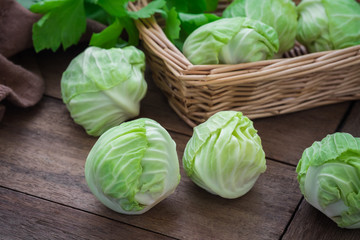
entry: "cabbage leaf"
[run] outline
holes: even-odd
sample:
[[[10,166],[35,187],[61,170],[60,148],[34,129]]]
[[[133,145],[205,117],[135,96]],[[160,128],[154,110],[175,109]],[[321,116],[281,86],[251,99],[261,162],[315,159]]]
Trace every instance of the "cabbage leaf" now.
[[[102,49],[97,47],[89,47],[83,52],[73,59],[63,74],[61,81],[61,88],[62,98],[75,122],[84,127],[87,133],[94,136],[99,136],[108,129],[119,124],[128,119],[138,116],[139,112],[141,99],[145,96],[147,89],[147,84],[144,78],[145,64],[145,56],[143,52],[132,46],[121,48]]]
[[[87,158],[85,165],[85,177],[88,185],[93,194],[106,206],[115,211],[125,214],[141,214],[147,211],[174,192],[180,180],[179,164],[176,149],[176,144],[166,130],[159,124],[153,120],[146,118],[142,118],[126,122],[107,131],[100,137],[91,150]]]
[[[189,36],[184,43],[183,50],[184,55],[194,64],[217,64],[221,63],[228,64],[233,64],[245,62],[251,62],[268,59],[272,58],[279,48],[279,42],[277,33],[273,28],[259,21],[241,17],[234,18],[225,18],[204,25],[198,28],[193,32]]]
[[[326,0],[304,0],[296,7],[299,15],[299,21],[296,38],[301,43],[306,46],[309,52],[316,52],[330,50],[340,49],[360,44],[360,4],[353,0],[340,0],[336,1]]]
[[[278,53],[281,54],[289,50],[294,46],[297,28],[297,13],[295,3],[291,0],[235,0],[225,9],[222,16],[225,17],[247,17],[256,20],[258,20],[274,28],[277,32],[279,39],[279,49]]]
[[[223,111],[215,114],[205,122],[195,127],[193,135],[187,144],[184,152],[183,161],[183,165],[186,173],[192,180],[197,185],[211,193],[230,199],[239,197],[247,193],[253,186],[261,173],[266,170],[266,165],[265,154],[262,148],[261,140],[256,131],[251,120],[241,114],[241,112],[229,111]]]
[[[339,227],[348,228],[360,228],[360,138],[355,138],[347,133],[342,133],[338,132],[327,136],[320,141],[314,142],[312,146],[308,148],[304,151],[296,169],[301,192],[303,193],[306,200],[313,206],[337,223]]]

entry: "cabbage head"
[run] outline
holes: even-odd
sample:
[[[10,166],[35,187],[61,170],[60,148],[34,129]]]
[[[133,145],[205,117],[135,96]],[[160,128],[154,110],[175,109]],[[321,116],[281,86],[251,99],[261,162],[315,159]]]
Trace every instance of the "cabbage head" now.
[[[304,151],[296,169],[301,192],[309,203],[337,223],[339,227],[352,229],[356,228],[360,228],[360,138],[354,138],[351,134],[338,132],[327,136],[320,141],[314,142],[312,146],[308,148]]]
[[[206,121],[194,128],[194,133],[185,148],[183,159],[183,165],[186,173],[192,180],[197,185],[211,193],[222,197],[231,199],[239,197],[247,193],[253,186],[261,173],[266,170],[266,165],[265,154],[262,148],[261,140],[251,121],[240,112],[232,111],[223,111],[215,114]]]
[[[180,180],[179,164],[176,149],[176,144],[165,129],[159,124],[153,120],[145,118],[142,118],[123,123],[108,130],[102,134],[91,150],[87,158],[85,165],[85,177],[88,185],[93,194],[106,206],[117,212],[125,214],[141,214],[147,211],[174,192]]]
[[[316,52],[330,50],[340,49],[360,44],[360,4],[353,0],[304,0],[296,7],[299,15],[297,35],[297,40],[305,46],[306,46],[309,52]]]
[[[62,76],[61,83],[61,88],[62,98],[75,122],[84,127],[86,131],[89,135],[98,136],[110,128],[139,115],[140,105],[141,99],[145,96],[147,89],[147,84],[144,78],[145,62],[145,56],[143,52],[132,46],[121,48],[103,49],[96,47],[89,47],[83,52],[73,59]]]
[[[224,18],[204,25],[198,28],[190,34],[184,42],[183,51],[184,55],[188,58],[190,62],[196,65],[203,64],[234,64],[246,62],[251,62],[268,59],[271,59],[278,50],[279,46],[278,36],[275,30],[271,27],[259,21],[241,17],[234,18]]]
[[[294,46],[297,29],[297,13],[295,3],[291,0],[234,0],[224,11],[222,17],[247,17],[253,19],[258,20],[274,28],[277,32],[279,39],[279,49],[278,54],[280,55],[285,52],[289,50]]]

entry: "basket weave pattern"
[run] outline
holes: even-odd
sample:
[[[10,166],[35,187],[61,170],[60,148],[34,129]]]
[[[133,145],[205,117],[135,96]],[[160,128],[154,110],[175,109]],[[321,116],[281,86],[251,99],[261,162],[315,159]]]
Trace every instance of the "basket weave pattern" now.
[[[216,112],[226,110],[234,110],[243,112],[243,114],[252,119],[277,115],[294,112],[319,106],[351,100],[360,99],[360,45],[338,50],[307,54],[303,46],[297,45],[285,55],[289,58],[269,60],[231,65],[192,65],[186,58],[167,38],[154,17],[148,19],[141,19],[136,22],[147,58],[148,63],[152,71],[154,82],[166,96],[170,105],[183,120],[192,127],[206,120]],[[131,5],[132,10],[136,10],[147,4],[147,1],[138,1],[138,5]],[[228,1],[220,1],[219,12],[225,7]]]

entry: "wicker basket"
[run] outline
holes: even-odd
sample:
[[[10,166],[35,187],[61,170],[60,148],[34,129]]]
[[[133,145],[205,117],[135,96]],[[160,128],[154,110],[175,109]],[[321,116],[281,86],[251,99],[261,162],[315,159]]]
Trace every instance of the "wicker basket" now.
[[[192,127],[204,121],[218,111],[229,110],[241,111],[245,115],[252,119],[277,115],[298,111],[324,105],[351,100],[360,99],[360,45],[344,49],[307,54],[304,47],[296,45],[293,50],[286,54],[286,58],[231,65],[192,65],[187,59],[167,38],[153,16],[153,18],[137,20],[136,23],[147,58],[148,63],[152,71],[154,82],[163,92],[166,96],[170,105],[181,118]],[[136,10],[147,4],[146,0],[130,6],[131,10]],[[219,11],[223,10],[228,1],[220,1]]]

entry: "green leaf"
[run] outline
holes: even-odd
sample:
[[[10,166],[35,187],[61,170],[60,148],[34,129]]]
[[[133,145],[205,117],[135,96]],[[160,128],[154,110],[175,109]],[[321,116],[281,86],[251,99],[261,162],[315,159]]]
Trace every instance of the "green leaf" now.
[[[213,11],[215,10],[218,4],[218,0],[167,0],[167,5],[170,10],[174,6],[178,12],[189,13],[202,13],[206,12]]]
[[[37,22],[33,26],[33,42],[36,53],[44,49],[51,49],[55,52],[62,44],[64,50],[74,44],[78,43],[79,39],[86,29],[86,18],[83,4],[83,0],[49,0],[40,2],[31,6],[31,11],[38,13],[46,14]]]
[[[179,18],[181,22],[181,28],[187,36],[193,32],[194,30],[203,25],[220,19],[220,17],[219,17],[214,14],[210,14],[206,13],[202,14],[193,14],[183,13],[179,13]]]
[[[30,10],[33,12],[37,13],[44,14],[57,8],[62,7],[68,3],[66,2],[72,2],[68,0],[43,0],[39,2],[38,2],[35,4],[31,5]]]
[[[271,27],[261,22],[247,18],[238,17],[236,18],[224,18],[204,25],[195,30],[184,42],[183,53],[193,64],[235,64],[245,62],[253,62],[267,59],[271,59],[278,50],[279,46],[278,36],[275,30]]]
[[[169,40],[172,41],[179,38],[180,30],[180,25],[181,23],[178,17],[178,14],[175,8],[176,7],[172,7],[167,13],[166,25],[164,31]]]
[[[75,122],[84,127],[88,134],[94,136],[99,136],[110,128],[116,126],[128,119],[136,117],[139,113],[140,109],[140,102],[146,94],[147,88],[147,84],[144,78],[145,64],[145,56],[142,51],[133,46],[129,46],[121,49],[117,48],[106,49],[95,47],[89,47],[71,61],[67,69],[63,72],[61,80],[61,92],[62,98]]]
[[[278,54],[280,55],[285,52],[291,49],[295,42],[295,37],[297,32],[298,22],[297,14],[296,10],[296,6],[293,1],[289,0],[274,0],[270,1],[266,0],[234,0],[223,12],[222,16],[227,18],[236,17],[245,17],[256,20],[260,21],[274,28],[277,32],[279,39],[280,45]],[[321,18],[321,14],[315,14],[317,20]],[[317,1],[311,1],[314,3]]]
[[[87,158],[85,165],[85,176],[87,184],[94,195],[106,206],[115,211],[125,214],[141,214],[147,211],[174,192],[180,180],[179,162],[176,151],[176,144],[166,130],[158,123],[150,119],[142,118],[127,122],[112,128],[102,134],[91,150]]]
[[[308,203],[309,203],[337,223],[339,227],[347,228],[351,229],[360,228],[360,177],[360,138],[354,137],[350,134],[342,132],[338,132],[328,135],[320,141],[315,142],[303,152],[296,169],[300,189]]]
[[[214,21],[221,19],[221,17],[215,16],[217,15],[207,13],[197,14],[183,13],[179,13],[179,18],[181,22],[180,28],[181,28],[179,39],[175,39],[174,43],[181,51],[182,49],[185,41],[192,32],[201,26]]]
[[[187,0],[184,1],[180,0],[167,0],[167,5],[168,9],[176,8],[176,11],[181,12],[188,12],[188,9]]]
[[[334,1],[324,0],[323,3],[329,20],[329,32],[331,40],[335,49],[340,49],[360,44],[360,4],[355,1],[348,1],[342,0]]]
[[[89,45],[104,48],[106,49],[114,47],[117,43],[120,36],[123,30],[124,26],[120,23],[118,19],[116,18],[114,22],[109,26],[99,33],[94,33],[91,38]]]
[[[158,12],[164,7],[166,3],[165,0],[157,0],[150,2],[148,5],[139,10],[135,12],[133,11],[128,11],[128,14],[131,18],[136,19],[143,18],[147,18],[151,17],[154,13]]]
[[[216,194],[222,197],[231,199],[239,197],[248,192],[253,186],[260,174],[266,170],[266,165],[265,154],[262,148],[261,140],[251,120],[245,116],[241,112],[229,111],[220,111],[209,118],[208,120],[194,128],[193,134],[185,148],[183,156],[183,167],[187,175],[195,184],[211,193]]]
[[[97,4],[101,6],[104,10],[110,14],[110,15],[118,17],[122,17],[127,16],[127,5],[129,1],[136,1],[134,0],[98,0]]]
[[[216,10],[218,5],[218,0],[205,0],[206,6],[206,12],[212,12]]]
[[[130,45],[137,46],[139,42],[139,33],[133,20],[129,17],[123,17],[120,19],[124,26],[128,35],[128,42]]]
[[[89,0],[85,1],[87,2],[84,2],[84,6],[86,15],[86,17],[92,19],[105,25],[109,25],[113,23],[115,18],[108,14],[105,10],[95,3],[89,2],[88,3]]]
[[[201,13],[203,14],[191,14],[187,13],[177,12],[175,7],[174,7],[167,11],[166,18],[166,25],[164,31],[169,40],[173,42],[177,48],[181,50],[184,42],[187,37],[196,29],[204,24],[218,20],[221,18],[213,14]]]

